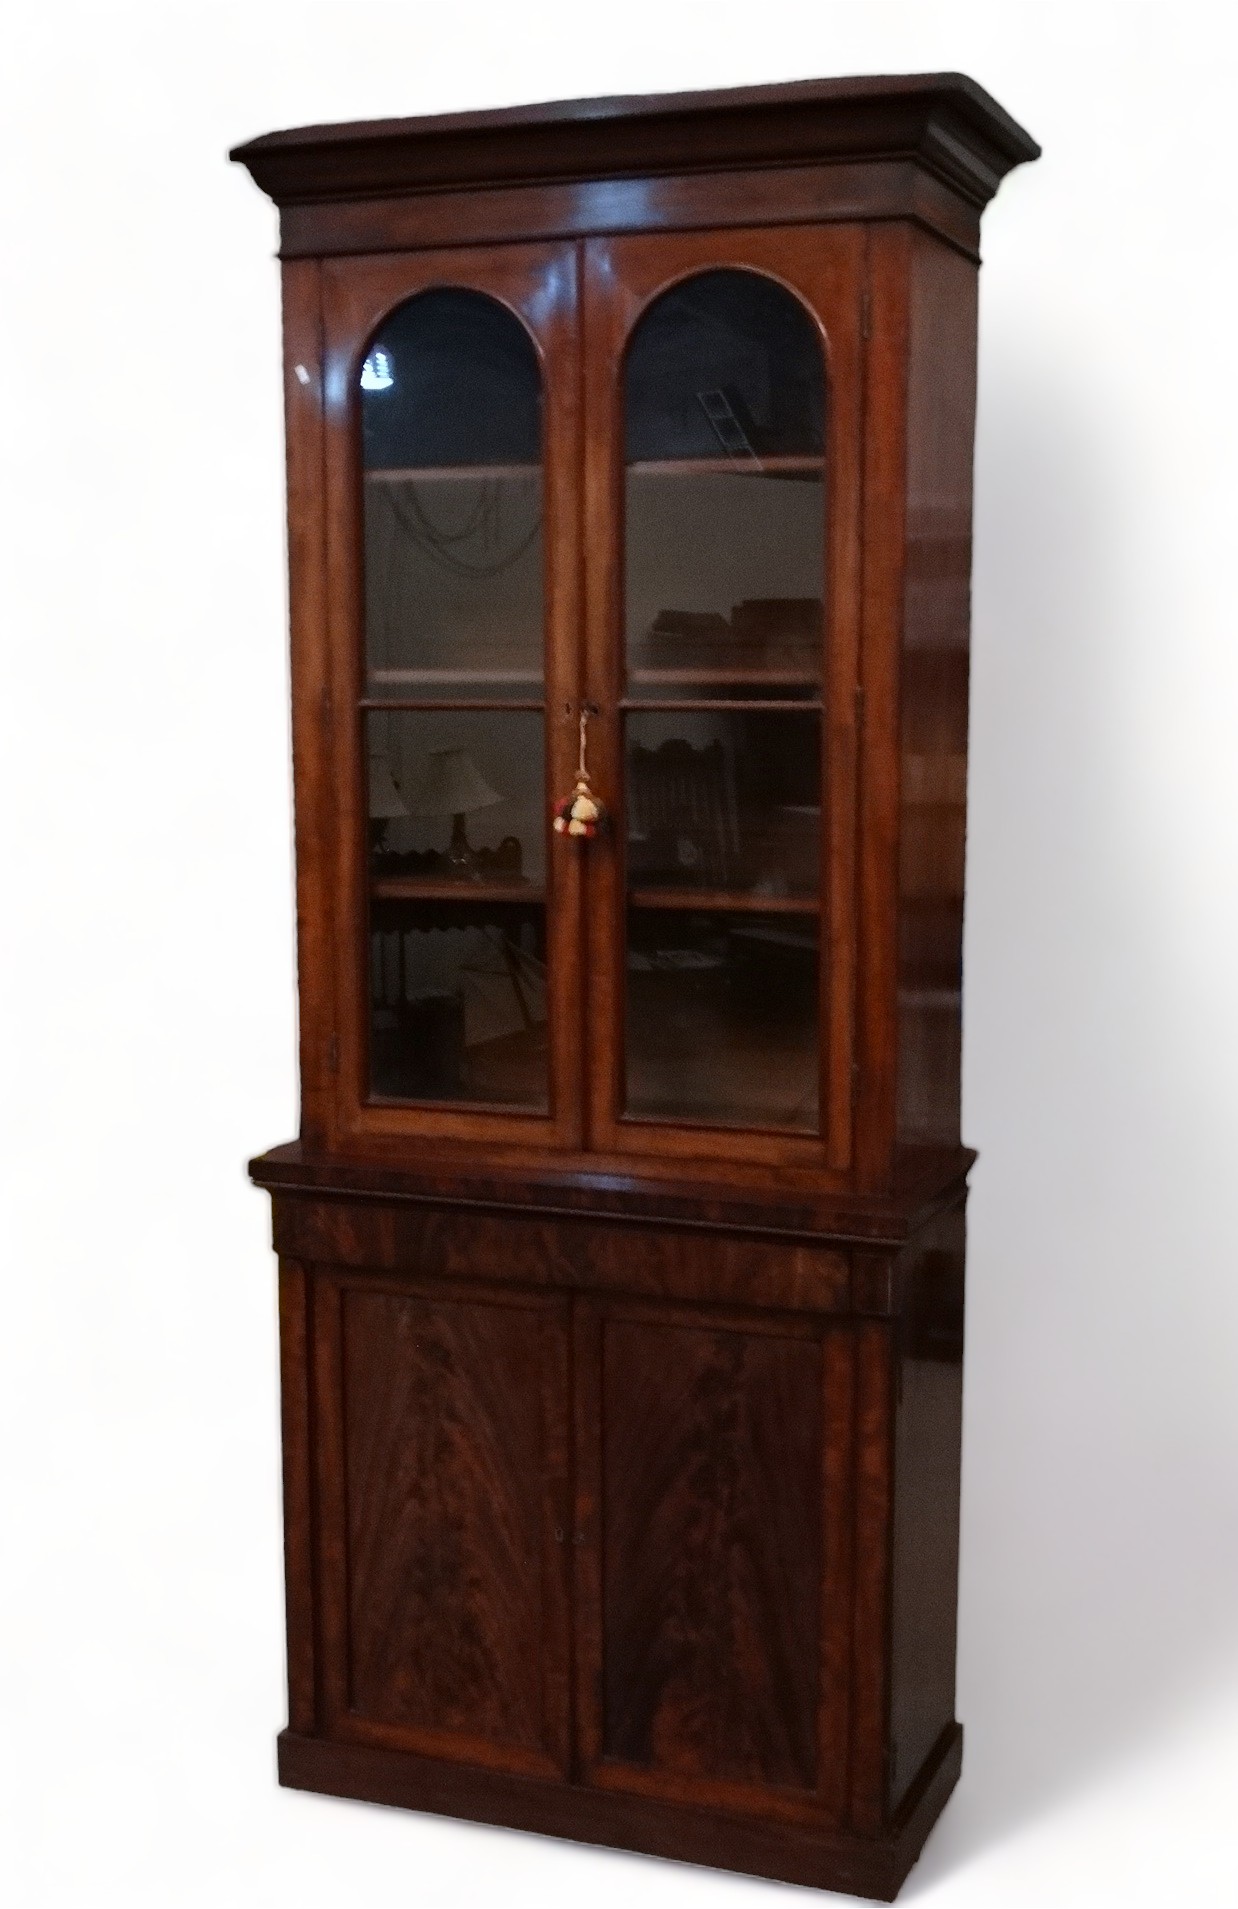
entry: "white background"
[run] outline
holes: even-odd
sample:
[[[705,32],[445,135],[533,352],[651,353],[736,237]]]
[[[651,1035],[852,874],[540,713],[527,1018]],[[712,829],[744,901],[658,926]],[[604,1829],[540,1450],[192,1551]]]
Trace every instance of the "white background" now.
[[[328,1905],[770,1903],[774,1885],[276,1790],[271,1741],[283,1718],[273,1287],[266,1199],[246,1185],[243,1161],[296,1127],[275,214],[225,149],[283,124],[834,74],[959,68],[979,78],[1045,145],[1044,160],[1013,175],[986,216],[981,328],[966,1035],[966,1137],[982,1150],[972,1205],[960,1682],[967,1771],[905,1898],[960,1909],[1210,1908],[1238,1901],[1238,1579],[1235,1205],[1238,741],[1233,44],[1221,10],[1199,3],[793,0],[529,1],[57,5],[10,10],[0,49],[0,726],[3,921],[0,1692],[0,1882],[12,1907]]]

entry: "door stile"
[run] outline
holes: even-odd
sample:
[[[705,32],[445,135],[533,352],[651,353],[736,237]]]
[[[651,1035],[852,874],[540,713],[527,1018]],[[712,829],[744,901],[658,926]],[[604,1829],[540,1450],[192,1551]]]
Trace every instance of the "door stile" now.
[[[331,1146],[336,1135],[333,1074],[335,903],[331,838],[334,783],[330,726],[324,721],[330,670],[326,571],[322,367],[321,267],[317,260],[285,261],[282,280],[294,817],[297,875],[297,948],[302,1140],[307,1146]]]
[[[852,1652],[854,1581],[854,1454],[855,1334],[849,1324],[825,1323],[822,1340],[823,1428],[822,1522],[823,1560],[821,1587],[821,1677],[818,1724],[818,1794],[825,1820],[837,1828],[845,1824],[849,1802]]]
[[[281,1257],[278,1287],[282,1461],[289,1729],[311,1735],[316,1724],[318,1656],[314,1620],[314,1515],[312,1465],[315,1446],[309,1365],[310,1346],[309,1313],[312,1284],[302,1263]]]
[[[573,1780],[583,1781],[600,1760],[602,1747],[603,1583],[604,1531],[602,1521],[602,1316],[598,1307],[579,1294],[573,1297],[572,1364],[574,1463],[572,1519],[569,1533],[572,1555],[573,1741]]]
[[[312,1414],[316,1429],[315,1480],[319,1671],[321,1727],[328,1733],[339,1729],[350,1709],[349,1599],[344,1439],[345,1435],[342,1358],[342,1295],[338,1282],[325,1271],[315,1268],[310,1280],[312,1347]]]

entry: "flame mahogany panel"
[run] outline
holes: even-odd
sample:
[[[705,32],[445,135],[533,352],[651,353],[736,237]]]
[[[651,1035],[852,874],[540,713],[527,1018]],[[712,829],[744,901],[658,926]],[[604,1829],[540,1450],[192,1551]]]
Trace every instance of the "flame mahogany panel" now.
[[[494,1296],[321,1278],[318,1297],[319,1412],[332,1459],[322,1478],[320,1542],[331,1609],[326,1667],[332,1728],[349,1737],[543,1774],[563,1767],[566,1739],[566,1584],[562,1521],[566,1492],[567,1424],[566,1325],[561,1306],[521,1294]]]

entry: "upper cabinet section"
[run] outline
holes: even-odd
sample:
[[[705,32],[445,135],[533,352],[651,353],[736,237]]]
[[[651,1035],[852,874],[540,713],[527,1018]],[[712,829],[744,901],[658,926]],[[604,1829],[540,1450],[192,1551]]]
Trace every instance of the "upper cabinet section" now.
[[[975,256],[981,211],[1011,167],[1039,156],[1038,144],[974,80],[950,73],[822,80],[712,92],[577,101],[426,118],[311,127],[268,134],[233,151],[281,208],[281,252],[285,258],[533,237],[559,237],[716,223],[910,217]],[[711,200],[707,174],[724,169],[729,177],[723,203]]]
[[[937,75],[559,106],[268,135],[237,152],[280,205],[285,298],[303,1133],[315,1147],[409,1160],[422,1143],[628,1162],[642,1173],[784,1170],[848,1192],[889,1188],[908,1150],[957,1149],[972,418],[979,216],[1004,174],[1039,149],[973,81]]]

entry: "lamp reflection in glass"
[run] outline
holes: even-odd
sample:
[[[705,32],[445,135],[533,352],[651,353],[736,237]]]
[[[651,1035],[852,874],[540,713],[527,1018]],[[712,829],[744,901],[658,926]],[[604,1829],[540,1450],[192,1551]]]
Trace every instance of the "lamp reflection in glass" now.
[[[467,815],[503,802],[506,798],[491,787],[464,748],[454,748],[429,753],[419,783],[409,800],[408,812],[416,816],[452,816],[452,836],[445,858],[448,873],[462,879],[477,879],[479,873],[476,856],[467,839],[465,822]]]
[[[395,382],[389,353],[381,348],[377,348],[365,358],[360,377],[361,389],[368,391],[382,391],[391,389]]]
[[[370,848],[372,856],[383,855],[387,850],[386,836],[388,820],[408,815],[409,811],[400,795],[389,760],[381,751],[369,757],[369,789],[368,810],[370,829]]]

